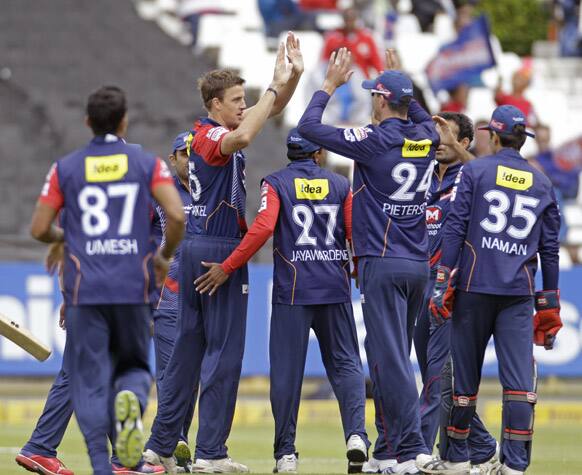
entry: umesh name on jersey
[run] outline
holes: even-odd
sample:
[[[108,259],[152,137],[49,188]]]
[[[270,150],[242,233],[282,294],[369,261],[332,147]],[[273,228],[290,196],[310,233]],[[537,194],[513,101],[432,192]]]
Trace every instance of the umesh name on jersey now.
[[[159,184],[172,183],[172,177],[164,162],[136,145],[126,143],[115,135],[94,138],[88,145],[62,158],[51,167],[39,199],[57,210],[64,208],[66,216],[63,223],[65,238],[64,285],[65,302],[69,305],[94,304],[133,304],[149,302],[149,294],[153,287],[151,259],[156,248],[151,231],[152,191]]]
[[[557,285],[557,264],[559,245],[560,216],[551,183],[545,175],[534,168],[515,150],[503,148],[499,153],[473,161],[464,166],[457,179],[451,199],[453,201],[444,234],[442,263],[448,267],[454,266],[461,247],[457,288],[466,291],[504,295],[533,295],[535,288],[534,278],[537,268],[537,256],[539,252],[544,273],[544,285]]]

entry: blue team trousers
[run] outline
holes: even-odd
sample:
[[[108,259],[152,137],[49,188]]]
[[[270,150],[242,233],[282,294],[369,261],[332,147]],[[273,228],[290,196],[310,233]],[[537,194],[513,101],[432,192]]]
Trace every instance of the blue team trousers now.
[[[533,298],[529,296],[502,296],[460,291],[456,292],[452,321],[452,349],[454,392],[448,432],[450,444],[444,458],[456,462],[468,460],[467,434],[472,430],[472,422],[485,352],[489,339],[493,334],[499,366],[499,376],[504,392],[501,458],[504,463],[515,470],[524,471],[529,464],[533,418],[533,409],[535,385],[533,351]]]
[[[146,408],[151,382],[148,361],[150,334],[151,310],[150,305],[86,305],[82,306],[67,306],[65,310],[68,342],[70,346],[70,384],[71,398],[78,423],[85,440],[93,469],[95,475],[110,475],[112,471],[109,455],[107,436],[115,445],[115,436],[113,418],[113,402],[116,394],[123,390],[132,390],[139,399],[142,413]]]
[[[418,398],[413,368],[409,356],[414,324],[423,302],[423,294],[428,280],[429,272],[428,262],[394,258],[365,257],[360,259],[361,267],[361,282],[362,306],[367,335],[366,346],[369,367],[374,385],[376,407],[386,439],[387,451],[391,458],[396,458],[401,462],[413,459],[420,453],[429,453],[421,434]]]
[[[153,425],[148,447],[163,456],[171,456],[180,437],[201,371],[205,374],[206,381],[201,388],[199,402],[199,428],[197,436],[195,457],[203,459],[219,459],[227,456],[226,442],[232,425],[244,350],[248,292],[248,273],[246,267],[236,270],[213,296],[199,294],[195,289],[194,280],[207,271],[200,262],[221,262],[226,259],[241,240],[204,236],[190,236],[182,243],[180,261],[179,313],[175,345],[165,370],[158,400],[158,412]]]
[[[315,305],[295,305],[273,304],[271,317],[269,350],[270,360],[270,398],[275,424],[274,459],[295,453],[295,443],[297,419],[310,330],[313,329],[319,343],[323,364],[339,404],[345,440],[354,434],[358,435],[369,445],[365,427],[365,379],[361,362],[351,303]]]
[[[73,407],[70,396],[69,376],[70,354],[71,345],[67,337],[63,354],[63,359],[61,368],[49,392],[43,411],[29,440],[22,449],[33,454],[49,457],[56,457],[58,448],[64,436],[70,419],[73,413]]]
[[[164,376],[164,372],[172,353],[176,336],[176,327],[178,314],[178,310],[166,309],[158,309],[153,311],[154,329],[154,345],[156,368],[156,388],[159,397]],[[188,433],[193,417],[198,389],[198,380],[194,385],[194,392],[187,411],[180,436],[180,440],[188,442]]]
[[[431,271],[431,277],[425,291],[423,306],[417,320],[414,333],[414,344],[423,383],[423,388],[419,398],[422,434],[428,449],[433,449],[438,429],[440,424],[439,439],[439,448],[441,452],[447,445],[448,439],[446,428],[449,411],[452,404],[452,379],[450,361],[450,343],[451,321],[447,320],[443,325],[435,326],[431,324],[430,313],[428,305],[433,291],[436,273]],[[476,412],[471,423],[473,428],[468,440],[470,459],[473,464],[479,464],[488,460],[494,455],[496,447],[495,439],[489,434]]]

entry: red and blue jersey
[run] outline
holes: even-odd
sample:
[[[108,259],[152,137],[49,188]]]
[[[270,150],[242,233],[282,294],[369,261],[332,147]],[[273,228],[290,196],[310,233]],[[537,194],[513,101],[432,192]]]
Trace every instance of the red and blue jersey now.
[[[190,234],[235,238],[240,238],[246,230],[245,215],[246,191],[245,186],[245,157],[241,150],[227,156],[221,154],[221,143],[224,137],[230,130],[226,128],[209,118],[204,118],[196,123],[188,139],[189,163],[189,178],[192,201],[192,207],[186,231]]]
[[[168,273],[163,285],[159,299],[156,303],[157,310],[178,311],[179,275],[179,265],[180,247],[178,247],[175,252],[169,267]],[[187,221],[191,211],[192,205],[192,201],[189,190],[187,189],[177,176],[174,176],[174,183],[182,200],[185,217],[185,221]],[[155,215],[154,222],[159,222],[162,243],[165,241],[166,221],[165,212],[157,203],[155,206]]]
[[[533,295],[535,291],[534,275],[537,269],[538,253],[541,261],[544,290],[558,289],[558,267],[560,216],[551,183],[543,173],[534,168],[513,149],[503,148],[499,153],[472,161],[464,166],[457,178],[451,199],[451,208],[443,234],[441,264],[450,268],[454,267],[460,254],[457,288],[466,291],[499,295]]]
[[[152,192],[157,185],[172,183],[171,174],[163,161],[138,146],[127,144],[121,139],[113,135],[96,137],[86,146],[66,156],[54,164],[49,172],[39,200],[57,210],[64,208],[66,216],[63,225],[65,240],[64,279],[64,292],[66,305],[131,304],[148,303],[153,284],[151,276],[151,260],[156,248],[151,229]]]
[[[431,269],[440,263],[442,239],[442,233],[450,207],[451,198],[455,180],[462,167],[461,163],[448,166],[441,181],[438,172],[439,163],[437,163],[432,175],[430,187],[427,196],[426,220],[428,233],[429,251]]]
[[[426,210],[426,194],[429,188],[435,155],[440,139],[431,117],[413,99],[409,109],[410,121],[390,117],[379,124],[350,129],[343,129],[321,124],[321,117],[330,96],[321,90],[314,95],[299,123],[299,133],[307,139],[329,150],[354,160],[353,199],[353,243],[355,256],[369,256],[403,258],[415,260],[428,260],[428,240],[425,220]]]
[[[245,264],[273,233],[274,272],[272,302],[277,304],[300,305],[342,303],[351,302],[349,256],[345,241],[351,239],[351,189],[346,178],[321,168],[311,159],[293,160],[287,167],[268,176],[263,180],[260,209],[256,219],[240,244],[222,265],[228,274]]]

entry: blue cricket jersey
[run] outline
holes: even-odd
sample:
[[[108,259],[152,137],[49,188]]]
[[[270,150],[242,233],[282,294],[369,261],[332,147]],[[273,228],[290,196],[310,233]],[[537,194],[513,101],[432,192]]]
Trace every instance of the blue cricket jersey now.
[[[355,256],[369,256],[403,258],[421,261],[428,259],[428,241],[426,223],[426,195],[429,188],[435,155],[440,139],[431,117],[413,99],[409,109],[410,121],[394,118],[386,119],[378,125],[368,125],[360,128],[344,129],[321,124],[321,118],[330,96],[323,91],[317,91],[314,95],[298,125],[299,133],[307,139],[329,150],[354,160],[353,199],[353,243]]]
[[[535,276],[538,254],[541,260],[544,290],[556,290],[558,285],[558,267],[560,216],[551,183],[543,173],[534,168],[515,150],[504,147],[496,154],[472,161],[465,165],[458,176],[456,185],[453,189],[451,208],[444,231],[442,245],[442,265],[453,268],[460,253],[459,271],[457,288],[466,291],[499,295],[533,295],[535,291]]]

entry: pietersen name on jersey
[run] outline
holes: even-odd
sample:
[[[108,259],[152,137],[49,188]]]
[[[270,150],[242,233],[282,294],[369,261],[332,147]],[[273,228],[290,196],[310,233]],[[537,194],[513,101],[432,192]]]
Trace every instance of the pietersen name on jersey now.
[[[425,214],[426,210],[426,203],[406,205],[403,205],[391,203],[383,203],[383,212],[393,217],[416,216],[416,215]]]

